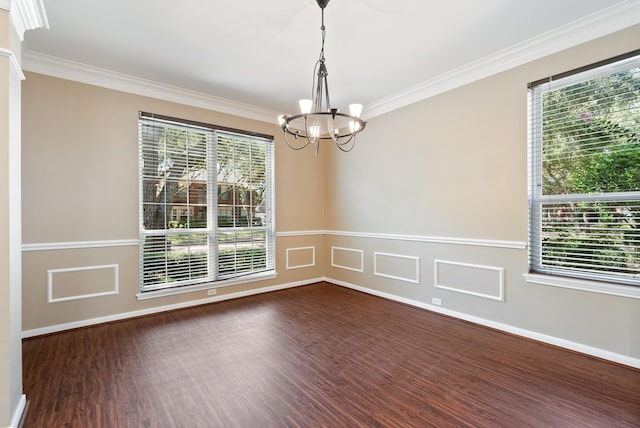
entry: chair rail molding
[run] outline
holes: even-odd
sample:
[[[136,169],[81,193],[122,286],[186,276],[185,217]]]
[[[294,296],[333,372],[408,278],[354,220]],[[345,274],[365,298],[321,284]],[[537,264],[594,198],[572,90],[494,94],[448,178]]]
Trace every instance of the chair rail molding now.
[[[448,237],[420,235],[393,234],[385,233],[350,232],[346,231],[333,231],[329,230],[324,233],[330,235],[365,238],[405,241],[423,242],[430,243],[447,244],[488,247],[512,249],[525,250],[528,243],[519,241],[510,241],[487,239]]]
[[[88,241],[64,242],[35,243],[23,244],[22,247],[22,252],[38,251],[61,250],[75,249],[98,248],[132,246],[137,246],[139,243],[138,239],[122,239],[118,240],[110,240]]]

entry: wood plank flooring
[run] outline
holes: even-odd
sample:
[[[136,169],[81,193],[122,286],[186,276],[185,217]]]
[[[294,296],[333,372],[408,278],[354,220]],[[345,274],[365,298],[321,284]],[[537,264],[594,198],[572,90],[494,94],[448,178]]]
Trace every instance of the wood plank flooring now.
[[[24,427],[452,427],[640,427],[640,371],[621,366],[326,283],[317,284],[29,339],[23,342],[24,389],[29,405]]]

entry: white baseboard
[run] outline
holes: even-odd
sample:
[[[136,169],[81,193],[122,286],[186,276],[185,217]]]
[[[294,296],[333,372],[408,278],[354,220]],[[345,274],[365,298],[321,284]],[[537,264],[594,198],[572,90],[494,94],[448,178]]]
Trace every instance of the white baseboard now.
[[[40,328],[23,331],[22,337],[27,338],[78,328],[162,312],[232,299],[311,284],[323,281],[373,295],[457,318],[527,338],[628,366],[640,369],[640,359],[635,358],[556,337],[489,320],[464,313],[454,311],[437,306],[360,286],[331,278],[322,277],[307,280],[255,289],[170,305],[161,306],[138,311],[129,312]]]
[[[61,324],[36,329],[26,330],[22,332],[22,338],[27,338],[95,325],[115,321],[179,309],[228,300],[285,289],[316,283],[325,280],[322,278],[315,278],[308,280],[277,285],[248,290],[242,292],[232,293],[201,299],[169,305],[155,307],[142,310],[122,313]]]
[[[19,402],[17,407],[14,412],[12,417],[11,424],[8,428],[17,428],[19,425],[24,412],[26,407],[26,395],[22,394]]]
[[[563,348],[635,368],[640,369],[640,359],[635,358],[556,337],[489,320],[471,315],[446,309],[441,307],[387,293],[330,278],[324,278],[323,280],[330,283],[387,299],[395,301],[453,317],[513,334]]]

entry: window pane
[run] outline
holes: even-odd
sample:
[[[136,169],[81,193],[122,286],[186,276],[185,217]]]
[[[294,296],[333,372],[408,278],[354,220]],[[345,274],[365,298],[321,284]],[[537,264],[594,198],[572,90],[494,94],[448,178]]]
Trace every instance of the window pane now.
[[[530,154],[530,263],[532,271],[640,285],[640,69],[640,58],[637,54],[612,63],[558,79],[552,79],[531,89],[530,124],[531,147]]]
[[[206,234],[177,234],[173,233],[168,235],[158,235],[148,236],[144,238],[143,267],[143,285],[173,284],[183,282],[190,282],[197,279],[207,278],[208,248]]]
[[[143,124],[141,128],[141,154],[142,174],[143,226],[145,230],[162,230],[172,228],[191,228],[195,227],[206,228],[206,184],[207,180],[206,147],[207,138],[206,133],[158,124],[153,125]],[[203,191],[205,196],[204,201],[198,197]]]
[[[640,88],[640,67],[591,80],[543,93],[543,170],[543,194],[550,195],[573,193],[590,193],[640,191],[640,104],[637,99]]]
[[[582,272],[608,272],[630,277],[640,277],[640,226],[637,222],[640,217],[640,206],[636,203],[606,202],[582,202],[574,203],[544,204],[542,208],[542,264],[550,268],[562,268]]]
[[[258,271],[267,269],[267,258],[266,254],[267,246],[266,231],[240,231],[238,232],[222,232],[218,234],[218,275],[221,277],[230,276],[245,272]]]
[[[140,185],[141,289],[147,290],[191,284],[274,269],[274,238],[273,223],[269,218],[272,212],[272,187],[273,140],[213,130],[167,120],[140,117]],[[208,223],[217,217],[217,226]]]

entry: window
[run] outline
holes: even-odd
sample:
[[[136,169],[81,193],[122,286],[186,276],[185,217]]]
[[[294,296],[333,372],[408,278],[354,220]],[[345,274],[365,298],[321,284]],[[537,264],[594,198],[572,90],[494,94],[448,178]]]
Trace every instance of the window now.
[[[530,268],[531,272],[640,286],[640,50],[635,52],[576,71],[530,84],[529,128],[530,142],[529,162]]]
[[[274,270],[273,175],[273,138],[165,117],[141,113],[139,120],[140,204],[140,288],[144,291],[212,282]]]

